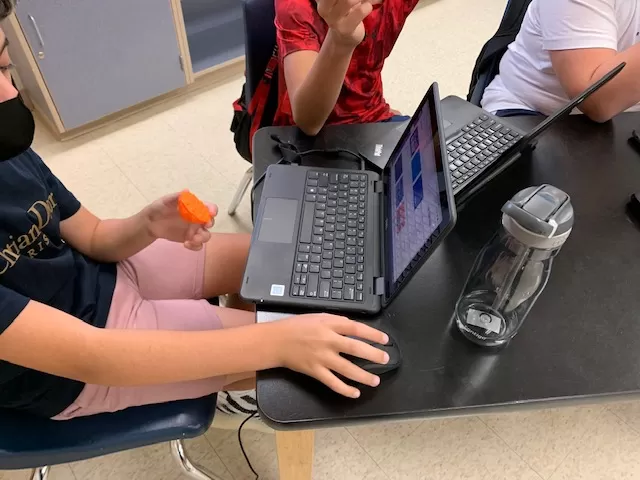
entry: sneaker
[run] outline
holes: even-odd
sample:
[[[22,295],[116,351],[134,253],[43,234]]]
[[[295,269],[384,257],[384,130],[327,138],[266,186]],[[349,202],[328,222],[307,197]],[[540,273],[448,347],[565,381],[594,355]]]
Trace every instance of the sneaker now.
[[[230,392],[224,391],[219,392],[217,398],[217,410],[226,414],[235,415],[254,415],[254,417],[258,417],[256,394],[255,390],[249,390],[245,391],[234,391]]]

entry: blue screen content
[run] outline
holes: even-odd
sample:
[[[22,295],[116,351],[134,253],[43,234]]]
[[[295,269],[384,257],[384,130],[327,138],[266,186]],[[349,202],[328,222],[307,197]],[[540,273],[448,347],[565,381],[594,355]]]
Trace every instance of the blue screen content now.
[[[417,121],[411,126],[409,135],[405,138],[404,143],[390,160],[391,164],[391,175],[390,182],[391,204],[390,208],[392,249],[391,255],[392,271],[392,280],[396,282],[443,220],[443,216],[437,172],[434,131],[432,127],[429,102],[426,101]]]

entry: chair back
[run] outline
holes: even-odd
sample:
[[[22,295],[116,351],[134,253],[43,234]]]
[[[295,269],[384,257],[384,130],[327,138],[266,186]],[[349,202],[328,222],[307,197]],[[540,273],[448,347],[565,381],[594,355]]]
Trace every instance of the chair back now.
[[[532,0],[509,0],[499,27],[496,33],[483,47],[477,59],[473,72],[468,95],[467,100],[475,105],[479,106],[486,88],[498,73],[500,62],[509,45],[515,40],[519,31],[528,8]]]
[[[252,97],[263,76],[276,44],[275,11],[274,0],[242,0],[245,32],[245,48],[246,70],[245,96],[246,104],[250,103]]]

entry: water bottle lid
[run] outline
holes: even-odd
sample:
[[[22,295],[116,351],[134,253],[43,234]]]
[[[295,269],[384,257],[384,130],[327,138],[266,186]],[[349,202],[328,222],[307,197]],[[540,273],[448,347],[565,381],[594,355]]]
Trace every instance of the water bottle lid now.
[[[534,248],[541,248],[548,249],[560,247],[567,239],[573,226],[574,218],[574,212],[568,195],[561,190],[550,185],[544,185],[537,187],[532,187],[522,190],[503,206],[502,223],[506,230],[524,244]]]

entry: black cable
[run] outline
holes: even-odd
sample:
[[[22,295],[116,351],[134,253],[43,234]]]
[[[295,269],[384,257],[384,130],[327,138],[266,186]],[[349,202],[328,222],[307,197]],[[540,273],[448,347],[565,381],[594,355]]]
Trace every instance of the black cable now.
[[[251,191],[251,201],[252,205],[254,204],[255,200],[255,189],[264,181],[267,172],[265,171],[254,183],[252,186]],[[275,164],[286,164],[284,158],[282,158]]]
[[[294,165],[299,165],[305,156],[314,155],[336,155],[345,154],[353,157],[360,162],[360,171],[366,171],[366,163],[370,160],[358,151],[354,151],[342,148],[324,149],[313,149],[304,151],[300,151],[293,143],[282,141],[278,135],[272,134],[271,139],[275,141],[278,148],[282,156],[276,164]],[[251,190],[251,200],[253,205],[255,199],[255,190],[264,180],[266,176],[266,170],[254,183]]]
[[[241,435],[242,429],[247,422],[257,415],[256,411],[249,416],[240,424],[237,435],[239,444],[243,455],[248,466],[252,472],[255,476],[255,480],[259,480],[259,475],[253,467],[243,445]]]
[[[356,161],[357,159],[360,163],[360,167],[363,171],[365,168],[366,162],[369,161],[363,154],[348,149],[338,148],[333,149],[316,149],[299,152],[298,155],[302,157],[309,155],[337,155],[345,154],[353,156]]]
[[[356,151],[344,148],[318,149],[313,149],[304,151],[300,151],[295,145],[290,142],[283,141],[278,135],[272,134],[270,137],[276,144],[283,155],[283,158],[290,163],[294,163],[302,159],[302,157],[309,155],[335,155],[346,154],[351,156],[360,161],[360,167],[364,171],[368,158],[356,149]],[[288,155],[291,158],[287,158]]]

